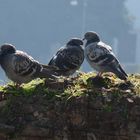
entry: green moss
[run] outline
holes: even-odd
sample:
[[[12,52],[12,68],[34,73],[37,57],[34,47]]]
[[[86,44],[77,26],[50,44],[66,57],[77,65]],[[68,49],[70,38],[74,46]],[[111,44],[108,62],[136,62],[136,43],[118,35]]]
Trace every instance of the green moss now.
[[[12,82],[7,84],[8,85],[2,86],[0,86],[0,91],[6,94],[12,94],[16,96],[22,95],[23,94],[27,96],[33,94],[33,93],[38,91],[39,92],[41,86],[43,90],[44,86],[43,88],[44,82],[44,81],[40,79],[35,79],[37,80],[34,80],[30,82],[27,84],[23,84],[22,86],[18,87],[15,86],[13,82],[12,84]]]
[[[140,74],[135,74],[129,75],[129,78],[128,78],[130,82],[126,83],[123,81],[117,78],[113,75],[105,74],[104,73],[103,78],[99,79],[93,78],[97,75],[94,73],[83,73],[81,72],[77,77],[71,78],[61,78],[56,81],[47,81],[47,82],[43,79],[38,79],[34,80],[27,84],[23,84],[22,86],[18,88],[12,83],[8,83],[8,84],[4,86],[0,86],[0,92],[4,93],[6,95],[11,95],[18,96],[22,95],[26,96],[30,96],[34,94],[46,94],[46,96],[50,99],[55,97],[56,98],[60,98],[68,100],[72,97],[76,97],[83,96],[87,94],[88,94],[94,97],[99,96],[103,96],[103,94],[107,95],[107,93],[111,93],[113,97],[119,100],[124,94],[124,92],[123,87],[125,90],[129,89],[131,94],[132,93],[139,95],[140,93]]]
[[[113,110],[111,105],[107,104],[106,103],[103,107],[103,110],[107,112],[112,112]]]
[[[0,91],[6,94],[12,94],[17,96],[23,94],[27,96],[29,95],[43,93],[51,94],[51,97],[56,95],[57,97],[61,97],[67,96],[68,98],[72,96],[77,97],[75,96],[80,96],[84,95],[85,91],[87,93],[89,90],[94,92],[99,90],[103,88],[106,88],[112,90],[114,96],[117,96],[116,90],[119,92],[118,95],[118,97],[120,93],[121,95],[120,88],[122,86],[122,87],[124,86],[122,83],[124,83],[124,81],[122,81],[117,78],[113,75],[114,76],[108,74],[104,74],[103,78],[98,81],[99,80],[94,78],[96,74],[94,73],[80,73],[77,77],[73,78],[68,78],[64,80],[64,78],[62,81],[61,77],[54,85],[58,84],[61,80],[61,86],[63,85],[64,88],[61,88],[60,86],[59,90],[52,88],[53,87],[53,83],[51,88],[48,86],[46,85],[49,84],[44,82],[46,81],[42,79],[38,79],[34,80],[27,84],[23,84],[22,86],[18,88],[12,83],[8,83],[8,84],[4,86],[0,86]],[[129,79],[133,86],[133,89],[131,86],[132,91],[137,94],[140,94],[140,74],[133,75],[133,74],[129,76]],[[67,83],[65,87],[64,86],[64,81],[67,81]],[[120,87],[120,84],[122,84],[122,85]],[[128,88],[129,90],[129,86],[128,84]]]

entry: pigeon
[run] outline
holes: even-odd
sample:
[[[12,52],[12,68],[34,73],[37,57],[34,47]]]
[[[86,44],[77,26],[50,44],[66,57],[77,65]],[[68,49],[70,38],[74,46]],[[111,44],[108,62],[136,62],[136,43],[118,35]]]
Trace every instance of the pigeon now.
[[[83,42],[81,39],[77,38],[73,38],[69,40],[67,44],[59,49],[58,51],[52,58],[48,64],[49,65],[58,67],[61,71],[62,70],[59,74],[59,75],[64,76],[69,76],[75,73],[80,67],[84,60],[84,49],[82,48]]]
[[[0,64],[1,66],[8,78],[17,84],[20,85],[23,83],[27,83],[36,78],[50,78],[55,79],[56,77],[56,76],[52,74],[56,74],[55,73],[56,68],[49,66],[41,64],[26,53],[22,51],[18,50],[17,51],[15,46],[11,44],[5,43],[0,48]]]
[[[86,40],[85,47],[85,57],[88,62],[92,68],[93,68],[98,72],[97,76],[101,76],[103,72],[111,72],[115,74],[116,76],[122,80],[127,80],[127,76],[128,77],[126,73],[120,64],[120,63],[113,52],[111,46],[108,45],[101,41],[99,35],[95,32],[91,31],[86,33],[85,34],[83,40]]]

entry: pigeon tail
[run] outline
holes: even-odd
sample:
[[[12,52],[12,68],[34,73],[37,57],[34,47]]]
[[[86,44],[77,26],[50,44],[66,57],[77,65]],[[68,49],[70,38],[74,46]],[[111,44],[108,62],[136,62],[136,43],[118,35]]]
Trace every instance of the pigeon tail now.
[[[119,68],[122,73],[127,77],[128,77],[127,73],[125,72],[121,66],[120,64],[119,67]]]
[[[41,64],[42,65],[44,69],[49,69],[52,74],[52,75],[59,76],[60,76],[69,71],[70,70],[60,69],[56,66],[51,65],[47,65]]]
[[[39,73],[36,73],[38,74],[34,76],[41,78],[45,78],[49,79],[49,78],[53,79],[57,79],[58,78],[55,73],[55,72],[50,70],[50,69],[43,68]]]
[[[121,79],[122,80],[127,80],[127,75],[124,71],[124,69],[122,72],[122,68],[118,67],[120,68],[113,71],[113,73],[115,73],[117,77]]]

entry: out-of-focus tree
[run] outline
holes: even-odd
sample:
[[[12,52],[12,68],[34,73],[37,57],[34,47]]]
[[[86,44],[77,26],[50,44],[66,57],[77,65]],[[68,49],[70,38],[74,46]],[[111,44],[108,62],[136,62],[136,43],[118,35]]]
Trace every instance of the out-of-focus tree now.
[[[128,18],[129,14],[125,6],[126,0],[49,0],[40,0],[42,1],[34,0],[28,0],[20,1],[16,0],[10,1],[6,0],[1,2],[0,7],[0,15],[1,19],[0,24],[1,30],[0,34],[1,44],[5,42],[12,43],[18,47],[16,48],[26,51],[40,61],[46,64],[52,56],[60,46],[64,44],[72,37],[79,37],[83,36],[83,33],[89,30],[93,30],[99,33],[103,41],[109,43],[114,49],[114,39],[116,39],[118,43],[118,51],[119,59],[124,62],[134,62],[135,58],[136,39],[136,35],[131,33],[133,29],[133,22]],[[88,70],[88,66],[84,66],[84,70]]]

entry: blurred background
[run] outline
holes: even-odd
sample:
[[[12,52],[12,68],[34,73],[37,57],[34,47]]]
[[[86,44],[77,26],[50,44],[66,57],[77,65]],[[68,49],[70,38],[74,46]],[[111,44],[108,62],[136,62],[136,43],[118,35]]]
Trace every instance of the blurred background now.
[[[140,0],[76,0],[0,0],[0,45],[4,43],[10,43],[16,46],[18,50],[23,50],[25,51],[39,61],[47,64],[54,53],[62,46],[72,37],[83,37],[83,34],[87,31],[96,31],[100,35],[102,40],[112,46],[113,49],[118,58],[128,73],[135,73],[140,72],[140,17],[139,10]],[[88,64],[85,61],[81,69],[83,71],[90,71],[92,70]],[[0,76],[1,82],[7,81],[3,71],[0,68]]]

